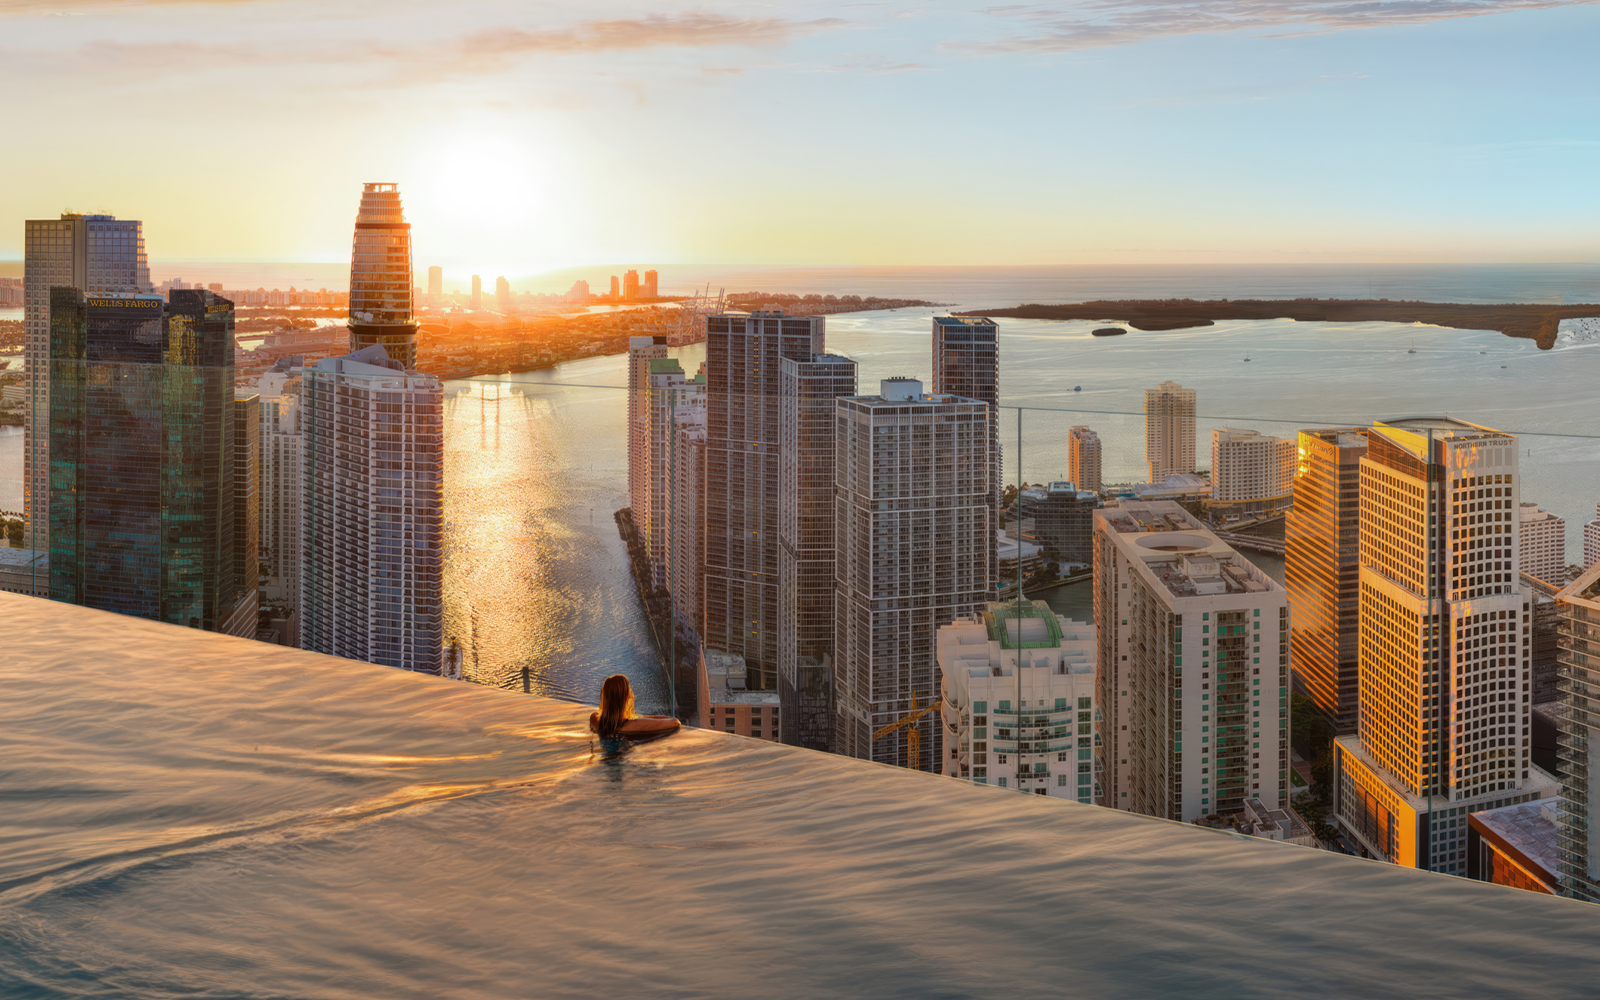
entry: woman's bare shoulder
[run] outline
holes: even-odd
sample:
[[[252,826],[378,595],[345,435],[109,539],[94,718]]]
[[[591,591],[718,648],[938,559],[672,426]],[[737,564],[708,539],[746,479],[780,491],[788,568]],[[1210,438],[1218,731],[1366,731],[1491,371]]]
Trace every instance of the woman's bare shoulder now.
[[[633,736],[645,736],[662,735],[675,731],[681,727],[677,719],[667,716],[644,716],[627,720],[621,727],[621,731],[624,735]]]

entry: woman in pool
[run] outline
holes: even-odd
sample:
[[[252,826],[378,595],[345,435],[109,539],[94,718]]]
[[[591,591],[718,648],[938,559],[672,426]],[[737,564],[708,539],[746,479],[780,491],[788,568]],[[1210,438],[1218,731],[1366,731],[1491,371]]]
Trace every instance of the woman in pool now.
[[[647,739],[671,733],[680,728],[679,721],[669,716],[635,716],[634,711],[634,698],[629,681],[625,676],[619,674],[608,677],[602,685],[599,709],[590,716],[590,729],[605,740],[623,737],[633,739]]]

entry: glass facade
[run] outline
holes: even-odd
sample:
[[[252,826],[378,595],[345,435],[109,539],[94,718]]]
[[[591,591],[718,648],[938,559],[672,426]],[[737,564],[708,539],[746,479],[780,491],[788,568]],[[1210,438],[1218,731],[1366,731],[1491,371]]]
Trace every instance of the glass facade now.
[[[1294,612],[1290,640],[1297,684],[1343,734],[1356,731],[1358,704],[1357,618],[1359,583],[1359,467],[1368,443],[1365,428],[1302,430],[1299,435],[1293,506],[1287,514],[1285,578]]]
[[[250,437],[238,439],[233,388],[233,304],[203,289],[174,291],[166,303],[156,296],[86,296],[75,287],[56,287],[51,294],[50,587],[51,599],[208,630],[251,636],[255,629],[255,575],[237,548],[255,537],[248,520],[254,481],[236,482],[254,466]]]
[[[414,317],[411,233],[405,218],[397,183],[365,183],[353,240],[349,301],[349,326],[352,352],[371,345],[382,345],[390,357],[412,370],[416,364],[416,324]]]

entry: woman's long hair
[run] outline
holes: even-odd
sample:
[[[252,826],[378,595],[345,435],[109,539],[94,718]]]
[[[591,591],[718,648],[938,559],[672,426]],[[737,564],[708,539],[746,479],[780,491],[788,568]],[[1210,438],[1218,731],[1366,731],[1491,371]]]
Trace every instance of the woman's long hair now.
[[[603,738],[613,738],[618,735],[623,724],[634,716],[634,696],[626,676],[619,674],[607,677],[602,686],[599,709],[590,716],[590,729]]]

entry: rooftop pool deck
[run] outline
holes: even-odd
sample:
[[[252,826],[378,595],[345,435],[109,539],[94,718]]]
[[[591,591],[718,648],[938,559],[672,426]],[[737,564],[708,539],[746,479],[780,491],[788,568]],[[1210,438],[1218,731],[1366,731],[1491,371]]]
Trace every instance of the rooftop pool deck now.
[[[0,998],[155,998],[896,997],[1293,998],[1593,997],[1600,988],[1600,907],[694,729],[608,756],[586,733],[587,708],[0,593],[0,844]]]

